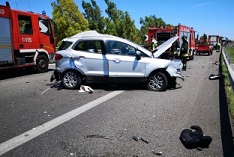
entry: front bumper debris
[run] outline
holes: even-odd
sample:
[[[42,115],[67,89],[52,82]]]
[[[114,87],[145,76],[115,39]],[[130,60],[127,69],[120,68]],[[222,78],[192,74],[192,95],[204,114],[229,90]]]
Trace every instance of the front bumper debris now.
[[[175,77],[182,79],[184,82],[185,77],[184,76],[181,72],[176,72],[176,74],[174,74],[174,78]]]

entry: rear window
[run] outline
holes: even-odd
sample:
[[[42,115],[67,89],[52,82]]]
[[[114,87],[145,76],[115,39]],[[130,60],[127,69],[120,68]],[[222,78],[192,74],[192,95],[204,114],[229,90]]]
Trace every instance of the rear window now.
[[[66,50],[72,43],[73,42],[67,41],[62,41],[62,43],[58,49],[59,50]]]

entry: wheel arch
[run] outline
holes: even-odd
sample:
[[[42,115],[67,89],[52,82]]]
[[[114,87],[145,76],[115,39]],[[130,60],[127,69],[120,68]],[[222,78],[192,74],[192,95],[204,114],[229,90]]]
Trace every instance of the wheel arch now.
[[[35,58],[34,56],[34,61],[35,63],[38,57],[43,55],[46,56],[47,60],[49,61],[50,60],[50,56],[48,52],[45,50],[38,49],[37,51],[36,49]]]
[[[171,78],[170,74],[165,70],[167,69],[161,68],[160,69],[156,69],[151,72],[148,77],[149,78],[153,73],[160,72],[164,73],[169,80]]]
[[[80,69],[69,68],[65,70],[64,70],[62,74],[61,73],[61,78],[62,78],[64,74],[68,71],[72,71],[76,73],[81,77],[81,81],[84,82],[86,81],[86,76],[83,71],[79,70]]]
[[[150,74],[147,79],[147,87],[149,90],[158,91],[165,91],[167,88],[172,77],[171,78],[169,74],[165,69],[161,68],[163,69],[156,69],[150,73]],[[159,76],[159,80],[158,77],[156,79],[154,75],[158,75]],[[153,75],[153,79],[152,77]]]

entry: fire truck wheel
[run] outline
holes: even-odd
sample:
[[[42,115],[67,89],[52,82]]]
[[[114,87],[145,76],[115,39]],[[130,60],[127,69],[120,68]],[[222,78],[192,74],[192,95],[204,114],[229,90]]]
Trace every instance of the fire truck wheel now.
[[[67,89],[76,89],[80,87],[81,85],[81,78],[78,73],[73,70],[69,70],[65,72],[64,73],[62,76],[62,80],[61,78],[63,86],[63,87]]]
[[[48,69],[48,63],[49,65],[47,57],[43,55],[40,56],[39,55],[36,61],[36,68],[37,72],[42,73],[47,71]]]
[[[167,89],[168,83],[168,79],[164,73],[160,72],[156,72],[152,74],[151,74],[148,79],[147,84],[147,88],[152,91],[165,91],[166,87]]]

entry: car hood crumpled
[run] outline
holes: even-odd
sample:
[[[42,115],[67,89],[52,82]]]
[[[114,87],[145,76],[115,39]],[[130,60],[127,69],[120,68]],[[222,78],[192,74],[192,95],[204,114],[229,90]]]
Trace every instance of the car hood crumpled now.
[[[153,55],[156,59],[157,58],[168,49],[172,46],[172,45],[178,38],[178,36],[175,36],[169,39],[165,42],[159,46],[158,46],[156,50],[153,51]]]

